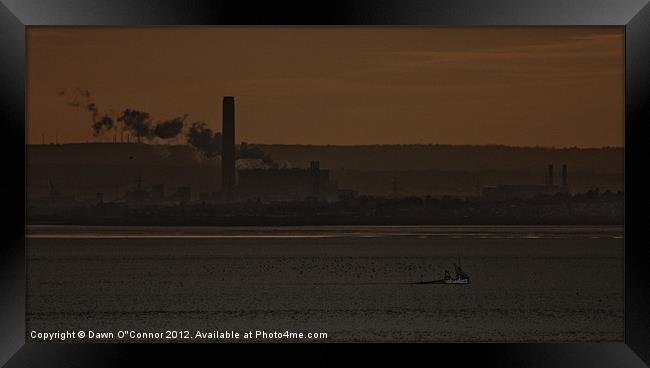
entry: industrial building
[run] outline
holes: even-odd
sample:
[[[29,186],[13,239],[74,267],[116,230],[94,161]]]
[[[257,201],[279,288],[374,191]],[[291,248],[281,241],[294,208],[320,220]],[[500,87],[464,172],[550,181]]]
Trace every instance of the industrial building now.
[[[149,186],[145,185],[141,176],[136,179],[136,184],[133,190],[127,191],[124,199],[128,203],[132,203],[141,204],[145,203],[149,204],[172,203],[187,203],[191,201],[191,188],[187,186],[179,186],[176,191],[165,197],[165,188],[164,184],[153,184]]]
[[[236,169],[236,161],[237,155],[235,141],[235,101],[233,96],[227,96],[223,98],[222,145],[222,189],[219,200],[224,201],[242,201],[257,200],[265,202],[301,200],[328,200],[332,201],[338,199],[338,191],[336,183],[331,179],[329,170],[321,170],[319,161],[312,161],[308,168],[275,168]]]
[[[562,165],[562,171],[561,186],[555,185],[554,178],[554,166],[549,163],[545,180],[545,184],[541,185],[501,185],[493,187],[484,187],[481,191],[481,195],[486,198],[502,200],[515,199],[529,199],[541,195],[552,195],[569,193],[567,176],[568,172],[566,163]]]
[[[329,200],[338,200],[338,193],[336,185],[330,178],[329,170],[321,170],[319,161],[312,161],[309,168],[273,169],[251,169],[239,171],[239,180],[236,189],[237,197],[241,199],[257,199],[271,201],[304,200],[310,199]]]

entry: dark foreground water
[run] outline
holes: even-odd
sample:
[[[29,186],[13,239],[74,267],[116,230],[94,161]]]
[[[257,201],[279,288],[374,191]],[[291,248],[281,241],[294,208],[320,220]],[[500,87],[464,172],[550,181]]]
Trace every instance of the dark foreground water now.
[[[623,227],[329,227],[305,228],[149,228],[36,226],[28,228],[28,279],[27,332],[79,331],[114,332],[114,341],[136,342],[145,340],[117,339],[117,331],[187,331],[192,338],[199,331],[327,332],[329,341],[622,341],[624,321]],[[410,283],[440,279],[458,258],[472,278],[472,285],[419,285]],[[226,340],[203,339],[206,343]]]

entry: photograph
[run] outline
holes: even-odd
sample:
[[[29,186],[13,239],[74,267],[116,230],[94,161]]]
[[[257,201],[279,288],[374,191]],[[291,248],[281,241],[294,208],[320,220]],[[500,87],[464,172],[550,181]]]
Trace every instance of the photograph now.
[[[25,28],[25,193],[26,341],[32,343],[167,343],[348,342],[549,343],[562,342],[625,343],[625,270],[626,28],[622,26],[263,26],[259,25],[181,26],[67,26],[33,25]]]

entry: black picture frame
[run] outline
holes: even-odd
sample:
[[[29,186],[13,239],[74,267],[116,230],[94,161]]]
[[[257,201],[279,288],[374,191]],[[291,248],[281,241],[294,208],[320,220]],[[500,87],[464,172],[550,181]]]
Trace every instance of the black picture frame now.
[[[10,166],[3,175],[5,240],[0,249],[0,365],[41,367],[133,365],[147,362],[153,355],[172,363],[212,353],[215,345],[176,344],[172,347],[155,344],[82,344],[26,343],[25,319],[26,299],[25,226],[25,197],[18,196],[25,177],[25,69],[25,27],[35,25],[383,25],[505,26],[536,25],[618,25],[625,28],[625,343],[511,344],[428,344],[423,347],[427,356],[440,362],[452,357],[456,364],[478,363],[482,366],[545,367],[642,367],[650,363],[650,250],[644,229],[647,224],[648,189],[643,159],[649,157],[646,128],[650,120],[650,5],[644,0],[577,0],[495,1],[473,0],[438,1],[408,0],[319,1],[289,2],[269,1],[137,0],[0,0],[0,117],[7,133],[2,139],[6,163]],[[229,348],[229,352],[242,355],[242,348]]]

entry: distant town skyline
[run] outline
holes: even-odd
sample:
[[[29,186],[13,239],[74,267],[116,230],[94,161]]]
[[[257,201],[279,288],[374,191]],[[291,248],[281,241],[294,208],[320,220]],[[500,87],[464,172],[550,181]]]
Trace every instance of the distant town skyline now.
[[[114,133],[93,136],[91,111],[70,105],[70,95],[60,92],[77,88],[89,91],[99,115],[107,114],[115,118],[127,108],[150,112],[153,123],[187,114],[186,126],[199,120],[215,131],[221,130],[221,102],[224,95],[236,97],[237,142],[327,145],[402,144],[447,144],[567,147],[624,146],[624,27],[27,27],[27,144],[113,141]]]

